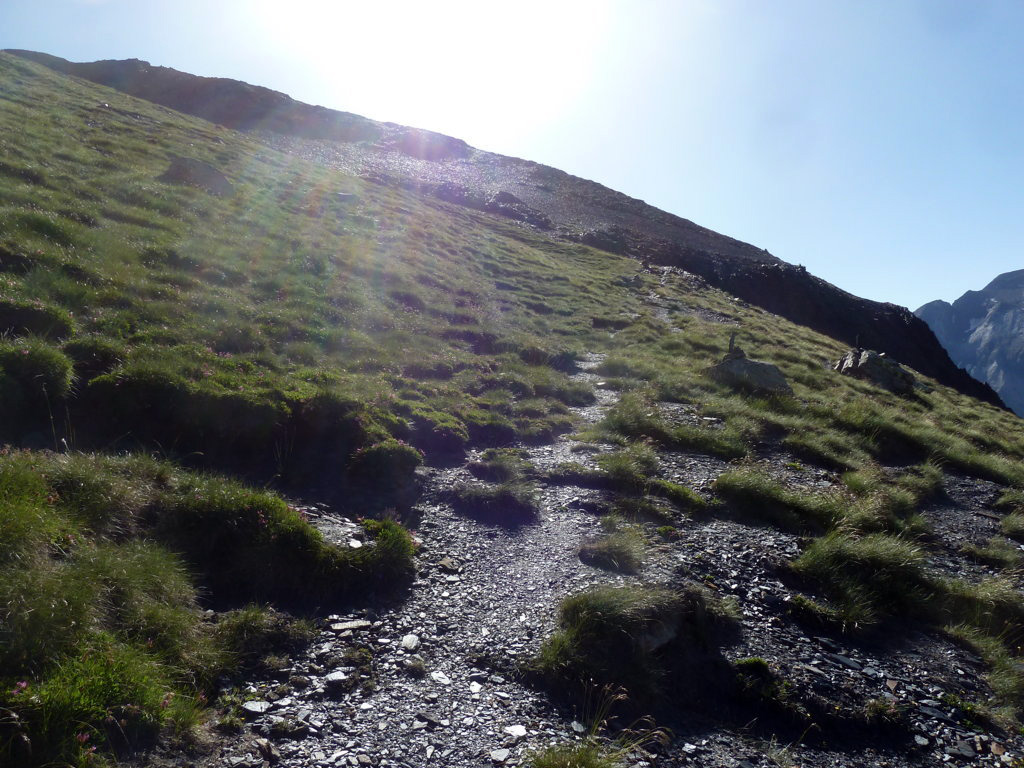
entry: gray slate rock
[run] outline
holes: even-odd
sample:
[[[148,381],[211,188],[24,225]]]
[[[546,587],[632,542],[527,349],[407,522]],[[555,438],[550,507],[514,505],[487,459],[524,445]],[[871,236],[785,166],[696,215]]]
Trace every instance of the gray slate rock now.
[[[756,393],[792,395],[792,389],[777,366],[767,362],[749,359],[739,349],[727,354],[723,360],[708,370],[709,376],[713,379],[736,389]]]
[[[270,702],[261,700],[246,701],[242,704],[241,708],[247,716],[259,716],[266,713],[272,706]]]
[[[917,379],[898,363],[879,352],[854,348],[848,351],[833,367],[838,373],[869,381],[895,394],[906,395],[914,391]]]

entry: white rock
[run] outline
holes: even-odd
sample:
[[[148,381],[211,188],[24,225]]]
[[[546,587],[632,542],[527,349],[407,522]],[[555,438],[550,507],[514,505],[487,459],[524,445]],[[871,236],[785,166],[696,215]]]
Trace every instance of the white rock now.
[[[420,638],[415,634],[406,634],[401,641],[401,647],[406,650],[410,651],[414,651],[420,646]]]
[[[242,707],[243,711],[251,715],[261,715],[267,712],[272,706],[270,702],[258,700],[243,702]]]
[[[503,730],[511,736],[518,739],[526,736],[527,730],[525,726],[519,724],[507,727]]]
[[[451,684],[450,678],[443,672],[439,671],[431,672],[431,677],[434,681],[442,684],[447,685]]]

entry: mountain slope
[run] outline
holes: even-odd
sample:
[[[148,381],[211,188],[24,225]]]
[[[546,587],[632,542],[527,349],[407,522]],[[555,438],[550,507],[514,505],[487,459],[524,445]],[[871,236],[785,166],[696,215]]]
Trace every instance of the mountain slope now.
[[[806,766],[930,766],[975,755],[1010,763],[1024,751],[1020,537],[1024,537],[1024,427],[1013,414],[934,381],[904,397],[831,370],[845,343],[739,300],[688,271],[638,261],[397,181],[372,180],[272,148],[264,140],[0,53],[0,763],[17,768],[93,764],[104,754],[221,768],[316,764],[569,766],[580,749],[606,764],[647,762],[670,768],[792,760]],[[785,375],[792,393],[770,396],[725,384],[709,373],[735,343]],[[614,726],[653,714],[670,733],[626,757]],[[572,724],[604,697],[603,708],[590,735]],[[288,632],[283,610],[303,610],[308,621]],[[184,747],[173,730],[206,734]]]
[[[1024,269],[1001,274],[980,291],[969,291],[951,304],[940,300],[928,303],[916,310],[915,314],[927,323],[955,362],[979,380],[987,382],[1016,413],[1024,414]]]
[[[753,246],[715,232],[594,183],[539,164],[477,150],[458,139],[304,104],[277,92],[226,79],[198,77],[138,60],[73,63],[50,55],[27,51],[10,51],[65,73],[75,75],[222,125],[254,133],[278,149],[370,179],[423,191],[451,202],[508,216],[567,238],[652,263],[681,267],[745,300],[850,344],[876,349],[967,394],[994,403],[1000,402],[993,390],[958,369],[924,323],[903,307],[860,299]]]

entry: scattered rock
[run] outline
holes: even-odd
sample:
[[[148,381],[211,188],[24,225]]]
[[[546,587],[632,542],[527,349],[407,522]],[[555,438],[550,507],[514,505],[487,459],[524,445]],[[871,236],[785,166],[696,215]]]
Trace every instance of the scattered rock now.
[[[412,652],[416,651],[420,644],[420,638],[415,634],[406,634],[401,641],[401,647],[406,650]]]
[[[266,739],[258,738],[253,742],[266,762],[273,764],[279,761],[281,757],[281,753],[276,746]]]
[[[495,750],[490,753],[490,757],[493,762],[497,764],[502,764],[508,759],[511,753],[509,749],[504,748]]]

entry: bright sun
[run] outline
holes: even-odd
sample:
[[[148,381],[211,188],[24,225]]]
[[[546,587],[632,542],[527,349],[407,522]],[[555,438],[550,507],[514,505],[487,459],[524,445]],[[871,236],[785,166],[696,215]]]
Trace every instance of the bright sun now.
[[[317,74],[323,92],[332,94],[330,107],[452,134],[471,140],[477,133],[498,141],[531,132],[570,109],[590,85],[609,23],[608,7],[601,2],[551,1],[544,3],[533,0],[513,4],[458,0],[430,2],[332,2],[328,0],[259,0],[251,5],[251,19],[259,35],[267,40],[269,58],[302,61]]]

